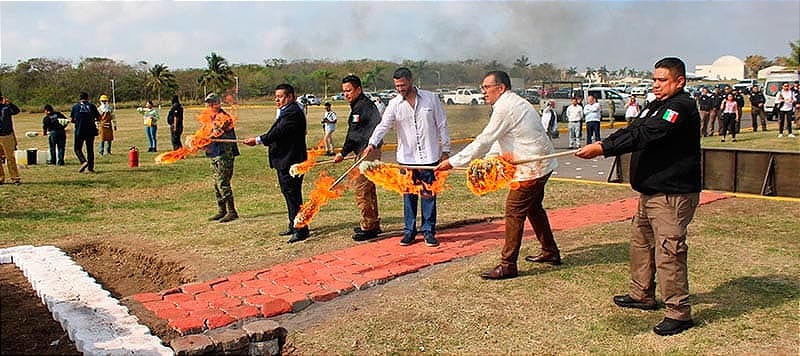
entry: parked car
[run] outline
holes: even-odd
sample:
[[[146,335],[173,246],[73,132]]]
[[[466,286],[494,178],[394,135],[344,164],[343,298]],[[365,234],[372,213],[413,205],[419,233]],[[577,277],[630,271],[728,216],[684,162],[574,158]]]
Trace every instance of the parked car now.
[[[331,101],[332,100],[336,101],[345,100],[345,97],[343,92],[336,94],[331,97]]]
[[[318,98],[313,94],[306,94],[298,98],[298,102],[299,101],[304,105],[321,105],[321,100]]]
[[[743,79],[745,80],[741,80],[732,86],[734,89],[738,89],[742,94],[749,94],[752,87],[754,85],[758,84],[757,79]]]

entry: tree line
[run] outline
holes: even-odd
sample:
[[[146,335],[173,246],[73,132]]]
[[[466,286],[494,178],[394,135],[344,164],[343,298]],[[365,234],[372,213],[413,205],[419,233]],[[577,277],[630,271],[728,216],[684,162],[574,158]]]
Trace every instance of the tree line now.
[[[268,97],[278,83],[291,83],[297,90],[299,95],[308,92],[325,98],[339,92],[339,79],[351,73],[361,76],[365,90],[376,91],[392,88],[392,71],[401,65],[410,68],[415,76],[415,84],[426,89],[451,88],[476,85],[488,70],[505,70],[513,77],[521,78],[527,87],[542,82],[561,80],[582,80],[593,78],[605,81],[627,77],[648,78],[652,73],[627,67],[615,69],[603,65],[597,68],[588,67],[581,74],[576,67],[561,68],[551,63],[532,64],[526,55],[520,55],[510,67],[495,60],[470,59],[444,62],[406,60],[399,63],[382,60],[363,59],[339,61],[308,59],[288,60],[281,58],[267,58],[260,64],[231,64],[223,57],[213,52],[205,57],[207,68],[171,69],[165,64],[142,61],[132,64],[101,57],[83,58],[76,64],[69,60],[57,58],[32,58],[17,64],[0,66],[0,90],[26,111],[40,111],[44,104],[67,105],[76,101],[79,92],[86,91],[92,99],[104,94],[113,95],[117,104],[124,107],[139,105],[146,100],[152,100],[158,105],[177,94],[184,102],[200,103],[207,93],[214,92],[232,95],[239,101]],[[800,40],[789,44],[791,48],[789,57],[779,57],[771,61],[760,55],[749,55],[745,61],[745,69],[749,76],[761,69],[774,64],[796,66],[800,60]]]

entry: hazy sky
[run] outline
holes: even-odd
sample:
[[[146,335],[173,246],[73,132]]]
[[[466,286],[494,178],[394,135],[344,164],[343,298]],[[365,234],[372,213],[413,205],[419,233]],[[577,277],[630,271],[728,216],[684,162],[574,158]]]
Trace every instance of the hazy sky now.
[[[563,67],[575,66],[580,71],[605,65],[610,69],[629,67],[649,70],[659,57],[675,55],[684,59],[691,72],[697,64],[709,64],[722,55],[733,55],[743,59],[748,55],[759,54],[771,59],[789,54],[789,42],[800,39],[800,0],[787,1],[623,1],[601,2],[578,1],[560,2],[517,1],[347,2],[330,1],[264,2],[0,2],[0,63],[12,65],[34,57],[63,58],[76,62],[85,57],[106,57],[132,64],[144,60],[151,64],[162,63],[173,69],[206,67],[205,57],[213,51],[235,64],[261,64],[267,58],[304,59],[363,59],[451,61],[473,58],[499,61],[510,65],[518,56],[527,55],[532,63],[550,62]]]

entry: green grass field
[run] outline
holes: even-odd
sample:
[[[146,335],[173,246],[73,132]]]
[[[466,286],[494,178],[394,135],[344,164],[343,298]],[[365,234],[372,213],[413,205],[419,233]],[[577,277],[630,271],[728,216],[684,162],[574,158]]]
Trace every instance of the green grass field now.
[[[662,311],[646,312],[616,309],[610,297],[628,290],[628,223],[616,223],[555,233],[566,264],[557,268],[520,264],[522,277],[500,282],[482,281],[477,274],[495,264],[500,251],[493,251],[402,277],[385,285],[346,296],[348,308],[329,302],[329,310],[314,320],[290,329],[288,350],[298,354],[676,354],[797,354],[799,349],[800,253],[797,201],[728,199],[700,208],[690,228],[690,289],[696,328],[678,336],[663,338],[649,331],[662,317]],[[126,165],[129,146],[146,147],[140,116],[132,109],[118,111],[119,129],[112,156],[97,157],[96,174],[78,173],[79,164],[72,153],[72,137],[69,131],[66,167],[35,165],[21,170],[23,185],[0,185],[0,247],[24,244],[68,246],[97,243],[111,244],[126,252],[151,255],[155,260],[179,263],[187,280],[205,280],[239,271],[259,268],[354,245],[350,235],[360,219],[351,191],[323,208],[311,225],[312,237],[303,243],[289,245],[276,233],[286,228],[286,211],[273,170],[268,168],[266,148],[241,146],[232,183],[240,219],[227,224],[206,221],[216,211],[208,159],[200,155],[169,165],[155,165],[155,153],[140,152],[140,167],[131,169]],[[439,226],[502,216],[505,192],[501,191],[477,197],[467,191],[462,173],[453,172],[447,182],[452,186],[439,197]],[[611,201],[636,195],[626,186],[568,182],[554,179],[548,184],[545,201],[547,210],[589,203]],[[488,120],[488,107],[448,106],[451,137],[462,138],[477,135]],[[266,132],[275,116],[274,104],[240,106],[237,133],[241,139]],[[25,138],[25,131],[41,131],[41,114],[22,113],[14,118],[20,148],[47,148],[45,137]],[[396,194],[378,189],[384,231],[402,229],[402,199]],[[797,141],[777,140],[775,130],[765,133],[743,133],[736,147],[798,150]],[[309,109],[308,143],[313,146],[322,137],[320,106]],[[169,142],[165,107],[158,134],[160,152],[166,152]],[[185,134],[194,132],[193,116],[200,108],[188,107]],[[314,169],[305,179],[304,190],[307,194],[321,169]],[[347,164],[319,167],[338,177]],[[341,123],[334,137],[340,146],[347,125]],[[350,109],[339,103],[333,107],[342,119]],[[522,255],[536,252],[530,243],[524,244]],[[703,145],[719,145],[717,137],[703,140]]]

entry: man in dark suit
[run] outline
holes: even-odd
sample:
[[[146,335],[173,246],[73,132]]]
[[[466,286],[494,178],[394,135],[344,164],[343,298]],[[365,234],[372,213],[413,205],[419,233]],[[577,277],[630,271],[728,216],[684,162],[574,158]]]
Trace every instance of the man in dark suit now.
[[[304,240],[309,236],[308,226],[300,229],[294,229],[293,224],[294,219],[299,210],[302,203],[302,188],[303,176],[293,177],[289,172],[291,165],[305,161],[307,157],[307,150],[305,139],[307,123],[303,109],[297,104],[294,88],[289,84],[279,84],[275,89],[275,102],[278,109],[277,117],[271,128],[261,136],[245,139],[244,144],[251,146],[262,144],[269,147],[268,154],[270,167],[276,169],[279,184],[287,205],[288,215],[288,229],[279,234],[283,236],[293,235],[287,242],[292,243]]]

